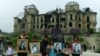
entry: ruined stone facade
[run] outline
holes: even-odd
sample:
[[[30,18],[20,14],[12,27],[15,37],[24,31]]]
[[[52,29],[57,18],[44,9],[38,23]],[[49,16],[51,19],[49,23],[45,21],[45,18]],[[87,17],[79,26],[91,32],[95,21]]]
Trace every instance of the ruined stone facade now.
[[[76,28],[80,30],[80,32],[84,32],[91,28],[95,30],[96,32],[96,17],[97,13],[93,11],[88,7],[83,9],[80,9],[79,4],[76,2],[69,2],[65,5],[65,9],[58,8],[54,10],[52,10],[44,14],[39,14],[39,12],[35,5],[33,5],[25,6],[25,10],[23,14],[23,17],[22,18],[16,17],[14,17],[14,32],[19,33],[17,32],[21,32],[21,30],[25,30],[29,33],[34,32],[41,32],[46,29],[48,29],[49,33],[50,33],[52,28],[59,27],[63,33],[67,33],[71,30],[69,29]]]

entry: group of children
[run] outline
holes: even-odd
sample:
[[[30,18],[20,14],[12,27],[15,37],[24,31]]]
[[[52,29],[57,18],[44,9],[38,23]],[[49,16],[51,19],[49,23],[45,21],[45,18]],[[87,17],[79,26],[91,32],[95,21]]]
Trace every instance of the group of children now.
[[[75,53],[73,48],[73,43],[75,43],[75,44],[80,44],[79,40],[77,36],[73,37],[73,39],[71,43],[68,43],[66,42],[66,43],[64,43],[64,47],[60,50],[59,48],[58,50],[55,50],[54,41],[53,40],[51,40],[48,42],[48,45],[46,47],[45,46],[43,46],[44,48],[43,48],[44,50],[41,51],[42,54],[42,56],[80,56],[80,54],[82,54],[82,50],[80,51],[80,53]],[[77,48],[83,49],[81,48],[81,44],[80,47]],[[46,40],[45,43],[47,43]],[[45,38],[44,38],[45,41]],[[41,44],[43,45],[42,43]],[[57,49],[57,46],[56,49]],[[59,46],[58,46],[59,47]],[[45,48],[46,48],[46,49]],[[44,51],[45,50],[45,51]]]
[[[44,36],[44,38],[40,43],[40,51],[42,55],[43,56],[60,56],[60,54],[56,55],[58,54],[55,55],[55,53],[54,50],[55,52],[53,45],[54,47],[54,43],[53,39],[48,42],[48,38],[47,37],[49,36]],[[78,39],[79,38],[75,36],[74,38],[73,36],[73,39],[71,43],[69,44],[70,43],[65,43],[65,45],[63,49],[58,51],[64,55],[62,56],[71,56],[69,55],[76,56],[80,56],[80,54],[77,54],[73,53],[72,43],[80,43]],[[5,55],[8,56],[14,56],[14,50],[12,46],[12,44],[13,43],[9,42],[6,49]],[[20,37],[19,39],[28,39],[27,36],[25,32],[23,32],[23,33]],[[27,56],[27,53],[24,53],[18,52],[18,56]],[[33,39],[33,42],[37,42],[37,40],[35,36]],[[3,54],[4,53],[0,52],[0,56],[3,56]],[[0,49],[0,51],[1,51],[1,50]]]
[[[70,46],[69,43],[65,43],[65,48],[64,46],[63,50],[57,49],[59,50],[55,50],[53,41],[52,40],[48,46],[47,44],[47,48],[48,52],[46,56],[63,56],[61,55],[66,56],[70,56],[71,52]]]
[[[46,48],[47,50],[48,51],[46,56],[70,56],[72,51],[71,52],[70,44],[69,43],[65,43],[65,45],[63,49],[62,50],[58,49],[57,50],[55,49],[53,40],[51,40],[49,44],[48,44]],[[58,45],[58,47],[59,47],[59,46]],[[56,46],[56,48],[57,48],[57,47]]]

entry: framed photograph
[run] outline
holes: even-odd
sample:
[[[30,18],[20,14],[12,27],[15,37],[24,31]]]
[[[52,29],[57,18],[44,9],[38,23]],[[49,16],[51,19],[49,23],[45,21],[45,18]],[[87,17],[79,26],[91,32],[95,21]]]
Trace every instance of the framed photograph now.
[[[33,42],[35,43],[30,43],[30,47],[31,55],[38,55],[40,52],[40,42]]]
[[[62,48],[62,43],[57,42],[55,43],[54,44],[54,51],[58,53],[59,52],[61,52]]]
[[[26,39],[18,39],[17,42],[17,52],[27,52],[28,50],[28,40]]]
[[[42,54],[40,53],[38,54],[29,54],[29,56],[42,56]]]
[[[73,46],[73,53],[76,54],[81,54],[81,44],[79,43],[73,43],[72,48]]]

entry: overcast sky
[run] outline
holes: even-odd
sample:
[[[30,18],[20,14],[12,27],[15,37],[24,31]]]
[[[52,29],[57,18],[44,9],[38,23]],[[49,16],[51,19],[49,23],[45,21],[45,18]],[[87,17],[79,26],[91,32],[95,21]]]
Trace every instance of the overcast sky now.
[[[81,8],[90,7],[93,11],[97,12],[97,28],[99,28],[100,26],[100,21],[99,23],[100,19],[99,20],[100,16],[99,18],[100,14],[100,4],[99,6],[100,0],[0,0],[0,8],[1,6],[0,11],[0,29],[4,32],[13,32],[13,29],[14,21],[13,17],[16,17],[19,13],[24,11],[23,8],[24,10],[24,6],[34,4],[37,8],[39,11],[39,13],[47,13],[45,12],[52,10],[57,8],[55,7],[58,7],[64,9],[66,4],[67,3],[71,1],[75,1],[79,3],[80,7]]]

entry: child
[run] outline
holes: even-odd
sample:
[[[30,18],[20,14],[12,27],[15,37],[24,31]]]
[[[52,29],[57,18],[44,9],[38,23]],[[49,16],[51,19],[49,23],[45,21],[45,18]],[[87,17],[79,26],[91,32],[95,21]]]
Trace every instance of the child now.
[[[33,36],[32,42],[39,42],[37,38],[37,36]]]
[[[6,55],[9,56],[13,56],[13,50],[12,43],[9,43],[6,51]]]
[[[71,52],[72,52],[70,47],[68,46],[70,46],[68,42],[67,44],[66,42],[65,47],[63,50],[63,55],[66,56],[70,56]]]
[[[72,56],[80,56],[81,53],[82,55],[82,51],[80,42],[78,36],[74,36],[73,39],[71,47],[72,46],[71,50],[72,48]]]
[[[54,46],[54,40],[53,42],[52,38],[47,46],[47,56],[55,56],[54,48],[53,44]]]

